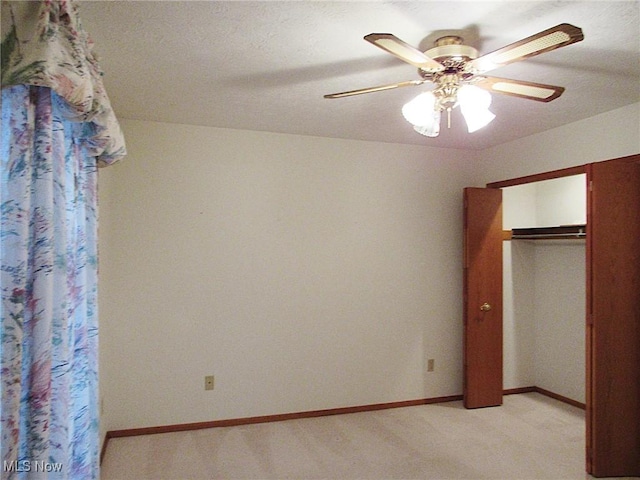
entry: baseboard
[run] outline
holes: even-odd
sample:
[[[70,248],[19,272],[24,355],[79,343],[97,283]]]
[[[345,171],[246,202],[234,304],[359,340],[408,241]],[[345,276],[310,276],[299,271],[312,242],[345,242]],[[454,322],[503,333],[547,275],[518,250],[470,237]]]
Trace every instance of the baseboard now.
[[[308,418],[355,413],[438,403],[462,400],[462,395],[447,396],[421,399],[387,403],[309,411],[262,416],[200,422],[118,430],[108,431],[103,446],[103,451],[109,438],[123,437],[204,429],[245,425]]]
[[[528,387],[523,387],[511,389],[507,389],[503,391],[504,396],[505,395],[535,392],[573,406],[585,410],[586,406],[585,404],[564,396],[536,386],[530,386]]]
[[[508,395],[526,393],[530,393],[535,392],[537,391],[535,386],[531,386],[527,387],[523,387],[503,390],[503,395]]]
[[[569,398],[553,392],[544,389],[536,386],[534,391],[541,394],[573,406],[585,410],[586,408],[586,404]]]

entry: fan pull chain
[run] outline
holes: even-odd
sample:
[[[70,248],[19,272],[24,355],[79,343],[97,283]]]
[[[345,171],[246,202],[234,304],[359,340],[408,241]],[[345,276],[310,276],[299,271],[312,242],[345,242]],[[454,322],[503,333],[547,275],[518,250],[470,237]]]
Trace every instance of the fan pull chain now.
[[[451,123],[451,107],[448,107],[447,110],[447,128],[450,129]]]

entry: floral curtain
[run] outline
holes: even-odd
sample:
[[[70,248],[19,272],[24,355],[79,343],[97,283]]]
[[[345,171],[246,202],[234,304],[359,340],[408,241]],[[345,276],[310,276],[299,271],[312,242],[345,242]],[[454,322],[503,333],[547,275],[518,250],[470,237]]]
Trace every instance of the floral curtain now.
[[[111,164],[126,155],[124,140],[105,91],[87,34],[81,28],[77,6],[73,1],[47,0],[40,2],[2,2],[2,120],[0,216],[0,425],[1,477],[9,479],[38,478],[99,479],[97,273],[97,167]],[[3,28],[8,17],[9,28]]]

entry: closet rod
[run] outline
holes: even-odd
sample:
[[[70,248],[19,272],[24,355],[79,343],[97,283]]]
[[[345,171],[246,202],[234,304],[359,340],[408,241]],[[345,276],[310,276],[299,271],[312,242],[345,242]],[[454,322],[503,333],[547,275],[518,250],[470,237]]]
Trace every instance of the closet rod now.
[[[525,239],[548,238],[553,238],[562,237],[571,239],[574,238],[586,238],[586,233],[581,232],[573,234],[565,233],[557,233],[555,234],[551,233],[543,234],[545,233],[539,234],[513,234],[511,239],[515,240],[520,239]]]

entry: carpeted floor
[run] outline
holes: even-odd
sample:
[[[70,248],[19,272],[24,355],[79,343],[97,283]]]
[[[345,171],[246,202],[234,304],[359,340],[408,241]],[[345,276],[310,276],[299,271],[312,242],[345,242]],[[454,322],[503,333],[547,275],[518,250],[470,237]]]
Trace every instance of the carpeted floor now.
[[[102,480],[155,479],[401,479],[591,479],[585,472],[585,432],[584,411],[535,393],[505,396],[503,407],[472,410],[465,410],[460,402],[455,402],[272,423],[111,439],[102,466]]]

